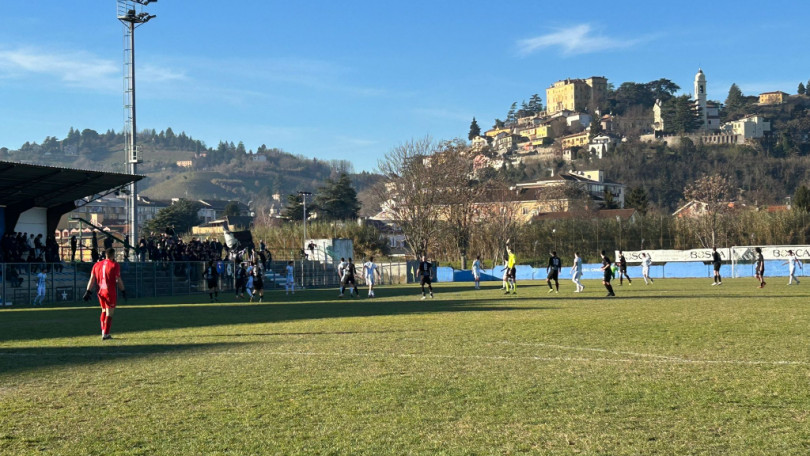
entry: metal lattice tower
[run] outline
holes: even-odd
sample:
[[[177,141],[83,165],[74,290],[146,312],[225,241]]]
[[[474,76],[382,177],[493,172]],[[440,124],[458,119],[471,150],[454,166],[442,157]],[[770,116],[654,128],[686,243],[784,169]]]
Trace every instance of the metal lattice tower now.
[[[137,126],[136,122],[135,83],[135,45],[134,32],[137,27],[147,22],[156,16],[150,14],[143,11],[143,6],[158,0],[117,0],[117,18],[124,26],[124,127],[126,162],[126,171],[131,174],[137,174],[137,165],[140,161],[136,140]],[[128,204],[129,235],[131,243],[137,246],[138,238],[137,199],[137,187],[135,182],[130,184]],[[137,255],[133,250],[132,255]]]

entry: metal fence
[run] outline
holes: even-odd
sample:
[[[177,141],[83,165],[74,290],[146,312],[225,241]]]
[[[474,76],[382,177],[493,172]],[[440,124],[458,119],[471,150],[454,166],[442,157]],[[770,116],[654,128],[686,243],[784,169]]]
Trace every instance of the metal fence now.
[[[32,305],[37,295],[39,272],[45,273],[45,292],[44,303],[68,303],[81,300],[90,276],[93,263],[85,262],[70,263],[0,263],[0,306]],[[206,262],[120,262],[121,273],[129,298],[182,296],[206,292],[207,288],[203,275],[206,266]],[[334,265],[308,261],[296,261],[294,265],[294,278],[297,287],[314,288],[339,287],[340,281]],[[406,283],[406,263],[377,263],[382,279],[379,284],[385,285]],[[265,264],[265,290],[285,287],[287,262],[278,261]],[[237,263],[221,261],[216,263],[219,274],[219,288],[222,292],[235,290]],[[358,282],[363,283],[361,264],[358,270]]]

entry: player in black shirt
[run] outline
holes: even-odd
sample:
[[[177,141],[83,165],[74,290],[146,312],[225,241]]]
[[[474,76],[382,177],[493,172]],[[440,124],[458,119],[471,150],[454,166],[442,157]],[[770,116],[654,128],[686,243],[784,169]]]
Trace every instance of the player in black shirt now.
[[[253,294],[250,299],[252,303],[254,298],[257,294],[259,298],[258,302],[263,302],[263,270],[261,266],[261,263],[253,262],[252,267],[251,273],[253,277],[252,285],[253,287]]]
[[[714,282],[711,286],[722,285],[722,281],[721,277],[720,270],[722,264],[722,260],[721,256],[717,251],[715,246],[712,253],[712,261],[714,273]]]
[[[756,276],[760,283],[759,288],[763,288],[766,284],[764,277],[765,261],[760,247],[756,247],[755,252],[757,253],[755,270]]]
[[[359,296],[359,291],[357,287],[355,279],[356,269],[352,258],[348,258],[348,264],[345,265],[343,269],[343,277],[341,283],[340,296],[343,296],[345,289],[349,283],[352,285],[352,290],[350,293],[350,297]]]
[[[619,255],[618,264],[619,268],[620,286],[624,285],[623,284],[623,278],[626,277],[628,281],[628,285],[632,283],[630,278],[627,272],[627,262],[625,257],[622,251],[619,251]]]
[[[205,269],[203,275],[208,287],[210,300],[213,302],[218,299],[218,272],[216,267],[213,261],[208,261]]]
[[[601,269],[603,272],[603,284],[608,292],[607,297],[616,296],[610,283],[613,275],[611,269],[612,264],[611,259],[607,256],[605,251],[603,249],[601,252],[602,261],[602,265]]]
[[[422,300],[426,299],[425,292],[425,285],[427,285],[429,290],[430,296],[432,299],[434,296],[432,286],[431,274],[432,268],[432,264],[427,261],[426,255],[422,255],[421,260],[418,267],[418,273],[421,278],[420,282],[422,293]]]
[[[548,293],[555,291],[552,287],[552,280],[554,281],[556,288],[556,293],[559,293],[559,289],[558,276],[562,266],[561,259],[557,255],[557,251],[552,251],[548,262],[547,269],[547,282],[549,289]]]

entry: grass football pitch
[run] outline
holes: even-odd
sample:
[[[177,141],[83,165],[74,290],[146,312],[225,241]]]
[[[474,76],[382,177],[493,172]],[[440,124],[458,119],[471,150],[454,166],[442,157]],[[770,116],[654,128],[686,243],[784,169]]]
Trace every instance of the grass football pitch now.
[[[810,445],[810,282],[788,287],[784,278],[772,278],[765,289],[757,289],[755,279],[727,279],[722,286],[711,286],[711,280],[657,280],[654,285],[614,283],[618,297],[608,299],[600,282],[586,281],[585,293],[575,294],[571,281],[562,281],[560,293],[548,293],[544,281],[519,284],[517,295],[503,295],[498,283],[487,283],[481,291],[463,283],[437,285],[435,298],[421,301],[418,285],[380,287],[376,299],[337,297],[336,290],[305,290],[288,297],[281,291],[268,292],[264,303],[246,303],[226,294],[214,305],[204,296],[131,301],[116,309],[111,341],[100,341],[97,305],[0,309],[0,454],[128,455],[231,454],[412,454],[416,455],[545,454],[631,455],[660,454],[807,455]]]

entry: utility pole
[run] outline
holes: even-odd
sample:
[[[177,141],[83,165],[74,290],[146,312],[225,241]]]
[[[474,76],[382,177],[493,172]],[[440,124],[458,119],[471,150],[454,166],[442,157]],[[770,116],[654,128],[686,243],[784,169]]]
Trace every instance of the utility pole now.
[[[304,258],[306,258],[306,254],[307,226],[307,211],[306,204],[307,196],[309,196],[313,193],[305,191],[298,191],[298,194],[302,196],[303,210],[303,234],[302,251],[305,253],[302,255],[301,270],[301,288],[304,288]]]

